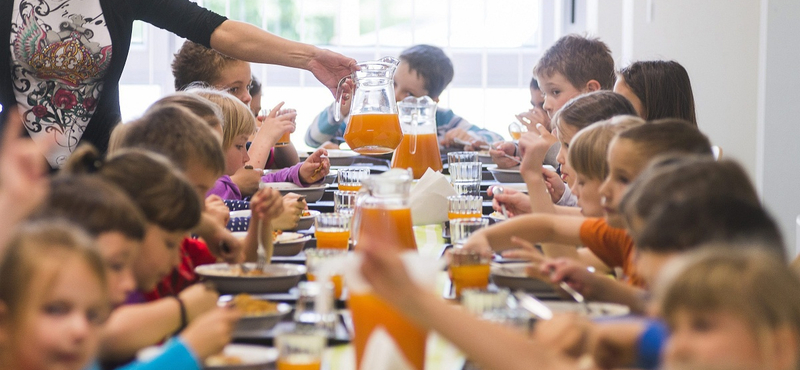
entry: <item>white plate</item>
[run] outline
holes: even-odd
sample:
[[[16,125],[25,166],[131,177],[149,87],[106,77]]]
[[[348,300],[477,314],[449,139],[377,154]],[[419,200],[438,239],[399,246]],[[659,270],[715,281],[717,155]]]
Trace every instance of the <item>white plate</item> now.
[[[224,355],[237,357],[244,363],[236,365],[203,366],[204,369],[223,370],[250,370],[261,369],[277,360],[278,356],[278,350],[274,348],[254,345],[236,344],[228,344],[223,351]],[[163,351],[162,347],[158,346],[152,346],[140,350],[137,354],[137,359],[144,362],[149,361],[160,355]]]
[[[328,157],[330,162],[332,166],[347,166],[351,165],[359,154],[353,151],[349,150],[344,150],[328,149]]]
[[[230,213],[230,217],[232,218],[236,218],[247,217],[247,218],[251,217],[252,210],[239,210],[237,211],[231,211]]]
[[[487,169],[490,172],[497,182],[504,183],[525,183],[520,173],[519,167],[515,167],[508,169],[498,169],[496,165],[494,166],[488,166]]]
[[[600,302],[589,302],[589,317],[595,318],[604,317],[616,317],[625,316],[630,313],[629,307],[620,304]],[[544,301],[543,303],[555,313],[574,313],[585,314],[585,307],[581,304],[576,302],[560,301]]]
[[[302,187],[290,182],[268,182],[270,183],[261,182],[258,188],[272,188],[278,190],[283,195],[290,193],[294,193],[306,196],[307,203],[315,203],[321,199],[327,186],[326,184],[307,187]]]
[[[526,262],[515,262],[511,263],[504,263],[500,264],[494,263],[491,266],[491,277],[496,286],[508,288],[511,290],[522,290],[530,292],[536,292],[540,293],[549,292],[553,292],[553,287],[547,282],[527,276],[526,268],[532,264]]]
[[[307,271],[305,265],[291,264],[270,264],[266,265],[265,270],[270,274],[267,276],[241,276],[231,275],[231,270],[232,266],[226,263],[216,263],[218,264],[203,265],[196,267],[195,271],[203,280],[207,280],[213,282],[219,292],[231,294],[246,293],[254,294],[271,293],[282,293],[287,292],[298,283]],[[247,268],[254,269],[256,265],[255,263],[245,263]]]

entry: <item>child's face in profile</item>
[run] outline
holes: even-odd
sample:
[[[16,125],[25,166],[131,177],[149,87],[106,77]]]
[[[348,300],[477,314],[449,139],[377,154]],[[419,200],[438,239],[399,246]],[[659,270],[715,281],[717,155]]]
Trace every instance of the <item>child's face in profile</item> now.
[[[189,181],[194,187],[201,200],[206,198],[206,194],[214,185],[220,174],[214,172],[206,167],[198,161],[191,161],[184,172],[184,174]]]
[[[216,81],[210,81],[214,87],[225,90],[247,105],[249,105],[252,99],[249,92],[252,76],[249,63],[244,61],[235,61],[227,64],[223,69],[219,71],[219,76]]]
[[[638,116],[645,118],[643,115],[643,105],[641,101],[633,92],[625,81],[622,76],[618,76],[612,91],[623,96],[631,102]]]
[[[559,164],[561,164],[561,172],[562,180],[566,182],[572,187],[574,184],[574,172],[568,162],[568,156],[569,144],[572,138],[578,131],[577,127],[567,124],[562,124],[560,129],[554,129],[555,133],[559,140],[561,145],[558,153],[556,159]]]
[[[633,141],[626,139],[613,139],[610,144],[607,158],[609,167],[609,174],[603,183],[600,189],[603,207],[608,224],[613,227],[621,228],[625,227],[624,219],[619,210],[619,203],[630,182],[634,180],[646,165],[648,159],[642,157]]]
[[[670,336],[665,348],[664,357],[666,369],[764,369],[766,365],[759,350],[760,346],[750,325],[740,316],[728,311],[712,310],[696,312],[683,308],[671,314]]]
[[[230,176],[234,174],[246,164],[250,159],[249,155],[248,155],[246,146],[248,139],[248,135],[238,135],[232,142],[230,147],[226,151],[226,170],[225,174]]]
[[[105,289],[85,261],[73,257],[61,263],[60,269],[52,280],[52,286],[46,287],[46,283],[34,284],[29,294],[43,294],[42,298],[34,303],[33,307],[23,308],[29,311],[20,328],[21,334],[14,339],[19,352],[13,355],[21,369],[53,370],[79,370],[85,368],[95,355],[98,347],[100,330],[108,312],[108,304],[104,293]]]
[[[578,199],[577,204],[581,209],[581,213],[586,217],[603,217],[603,209],[601,203],[601,198],[599,190],[602,183],[602,181],[597,179],[590,179],[579,173],[575,173],[576,180],[571,188],[572,193],[576,195]]]
[[[171,272],[173,268],[178,266],[180,262],[180,246],[185,236],[185,232],[176,231],[172,232],[164,229],[153,223],[148,223],[146,230],[145,238],[140,251],[134,263],[133,269],[138,289],[143,292],[148,292],[155,288],[160,281]]]
[[[422,76],[417,73],[417,71],[412,71],[409,66],[405,61],[401,61],[398,66],[394,75],[394,90],[396,99],[398,102],[409,96],[420,97],[428,95],[429,93],[425,86],[426,82]],[[433,100],[438,101],[438,97],[431,97]]]
[[[550,118],[571,99],[585,92],[571,84],[562,74],[555,72],[550,76],[539,76],[538,80],[541,90],[544,95],[544,100],[543,107]]]
[[[132,291],[136,289],[136,282],[133,272],[133,265],[142,242],[131,240],[121,233],[116,231],[101,233],[96,239],[97,246],[100,246],[99,250],[105,266],[107,284],[110,302],[113,306],[117,306],[125,302],[126,298]]]

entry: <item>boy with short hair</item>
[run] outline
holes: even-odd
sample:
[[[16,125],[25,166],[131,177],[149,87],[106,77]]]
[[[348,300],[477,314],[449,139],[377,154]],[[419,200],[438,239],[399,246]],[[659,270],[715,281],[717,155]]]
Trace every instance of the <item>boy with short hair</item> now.
[[[435,101],[439,102],[439,96],[453,79],[454,73],[452,62],[442,49],[434,46],[426,45],[415,45],[403,51],[399,57],[400,61],[394,76],[394,87],[396,100],[400,101],[406,97],[411,96],[417,97],[428,96]],[[458,139],[470,142],[478,140],[490,143],[503,139],[500,135],[473,125],[461,117],[454,114],[451,109],[437,107],[436,117],[437,135],[442,145],[447,146],[458,146],[454,140]],[[347,118],[343,116],[340,121],[335,121],[333,110],[336,104],[332,104],[317,116],[307,131],[305,137],[306,144],[312,147],[338,148],[342,141],[346,126]]]

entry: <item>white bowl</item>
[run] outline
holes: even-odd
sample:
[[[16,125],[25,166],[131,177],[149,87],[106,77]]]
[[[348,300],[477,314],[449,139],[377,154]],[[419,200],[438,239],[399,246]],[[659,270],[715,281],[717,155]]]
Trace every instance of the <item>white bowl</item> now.
[[[283,257],[294,256],[300,253],[303,249],[306,243],[311,239],[310,235],[305,236],[298,233],[288,232],[284,232],[279,235],[274,242],[274,256],[279,256]]]
[[[275,325],[292,310],[291,305],[284,303],[277,303],[277,311],[264,314],[243,314],[236,325],[234,336],[238,333],[257,331],[269,330],[275,327]],[[230,295],[220,296],[219,303],[225,305],[235,297]],[[268,300],[259,298],[252,296],[253,299],[268,301]]]
[[[308,216],[301,216],[297,227],[291,230],[306,230],[311,228],[314,224],[315,217],[321,212],[314,210],[307,210],[311,214]]]
[[[530,292],[543,293],[550,293],[554,291],[552,286],[547,282],[527,276],[526,268],[532,264],[525,262],[513,262],[515,263],[492,264],[491,269],[491,277],[493,282],[499,287],[504,287],[513,290],[522,290]]]
[[[278,190],[283,195],[290,193],[294,193],[306,196],[306,203],[315,203],[321,199],[327,186],[323,184],[321,185],[306,187],[301,187],[289,182],[279,182],[269,183],[261,182],[258,188],[272,188]]]
[[[266,276],[239,276],[231,275],[231,269],[232,265],[225,263],[216,263],[218,264],[202,265],[195,268],[195,272],[204,280],[213,282],[220,293],[234,294],[243,293],[257,294],[266,293],[282,293],[287,292],[299,282],[302,277],[306,274],[306,267],[302,265],[292,264],[269,264],[265,267],[265,271],[270,275]],[[244,263],[247,268],[254,269],[256,264],[254,263]]]
[[[247,218],[251,217],[252,211],[250,210],[240,210],[236,211],[231,211],[230,214],[230,218],[236,218],[247,217]]]
[[[229,344],[224,347],[222,354],[226,356],[235,357],[241,360],[242,364],[232,365],[210,365],[209,360],[213,361],[215,356],[213,356],[206,360],[206,364],[202,369],[211,370],[256,370],[263,369],[277,360],[278,356],[278,349],[257,345],[235,344]],[[151,346],[141,350],[136,354],[139,361],[146,362],[151,360],[163,353],[163,348],[160,346]]]
[[[355,158],[360,154],[351,150],[346,150],[328,149],[328,156],[331,166],[349,166],[354,163]]]
[[[504,183],[525,183],[521,175],[519,168],[515,167],[510,169],[500,169],[495,166],[490,166],[486,169],[488,169],[497,182]]]

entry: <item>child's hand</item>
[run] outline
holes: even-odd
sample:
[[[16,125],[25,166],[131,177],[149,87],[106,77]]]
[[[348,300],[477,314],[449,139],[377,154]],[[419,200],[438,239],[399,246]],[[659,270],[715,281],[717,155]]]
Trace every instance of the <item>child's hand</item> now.
[[[490,186],[487,190],[487,194],[493,197],[492,202],[494,211],[502,212],[501,211],[504,204],[509,217],[512,217],[523,214],[531,213],[531,206],[529,198],[526,194],[509,188],[504,188],[503,194],[494,194],[494,187]]]
[[[455,140],[459,140],[463,142],[471,143],[477,139],[468,133],[467,131],[460,128],[455,128],[446,132],[443,139],[440,140],[440,144],[446,147],[464,147],[464,145],[457,144]]]
[[[281,108],[285,102],[281,102],[274,107],[266,117],[264,117],[259,134],[264,130],[265,137],[268,138],[273,145],[279,140],[281,136],[287,132],[294,132],[296,127],[294,120],[296,117],[296,112],[279,115]],[[261,135],[256,134],[257,140]]]
[[[283,109],[279,110],[276,116],[276,117],[289,116],[291,117],[291,121],[296,125],[296,120],[297,112],[295,109],[287,108],[288,109]],[[292,134],[294,131],[293,129]]]
[[[499,169],[506,169],[518,166],[519,162],[513,160],[513,159],[506,157],[506,155],[511,156],[514,158],[519,159],[519,157],[514,157],[516,150],[516,145],[512,142],[503,142],[494,144],[494,149],[490,149],[489,152],[493,162],[497,165]]]
[[[330,171],[330,162],[327,156],[328,153],[326,149],[318,149],[304,161],[299,170],[299,176],[302,184],[312,184],[321,181]]]
[[[596,283],[600,277],[589,271],[587,266],[575,260],[564,258],[558,258],[541,264],[539,273],[545,276],[549,276],[552,283],[557,284],[564,282],[588,299],[591,299],[598,296],[598,287]]]
[[[205,201],[204,212],[209,215],[209,217],[216,221],[219,226],[226,227],[229,221],[230,217],[230,213],[229,209],[224,202],[219,196],[215,195],[211,195],[207,197],[206,196]]]
[[[545,168],[542,168],[542,175],[544,179],[547,189],[553,203],[557,203],[561,198],[565,191],[566,185],[558,174]]]
[[[223,226],[217,229],[215,238],[216,242],[214,242],[207,240],[209,250],[216,256],[228,263],[241,263],[242,253],[244,248],[241,241],[235,237],[233,235],[230,231]]]
[[[224,308],[219,307],[203,315],[189,325],[179,336],[186,344],[197,356],[202,361],[212,355],[219,353],[232,340],[232,333],[241,315],[239,311],[233,308],[224,307]]]
[[[550,131],[552,131],[550,118],[544,110],[538,108],[534,108],[530,110],[519,114],[515,116],[519,122],[527,127],[529,131],[533,130],[537,123],[541,124]]]
[[[532,335],[534,339],[544,347],[557,353],[575,359],[577,359],[589,353],[590,349],[589,345],[594,325],[591,321],[576,314],[572,313],[570,314],[557,314],[550,320],[542,320],[537,322]]]
[[[230,176],[232,181],[238,186],[243,197],[251,196],[258,190],[261,179],[263,175],[263,171],[260,169],[245,168],[243,167],[236,171],[234,175]]]
[[[279,216],[277,216],[273,223],[274,228],[280,230],[287,230],[296,228],[304,209],[305,211],[307,205],[304,198],[297,194],[293,193],[289,193],[284,196],[282,202],[283,210]]]
[[[537,266],[544,262],[547,258],[540,252],[539,252],[533,244],[525,240],[515,236],[511,236],[511,242],[519,247],[519,249],[508,250],[501,253],[504,258],[515,259],[522,259],[532,263]]]
[[[489,243],[488,239],[482,229],[470,235],[470,237],[465,241],[463,245],[463,249],[475,251],[487,256],[491,256],[493,252]]]
[[[204,313],[210,311],[216,306],[219,295],[217,292],[203,284],[195,284],[188,287],[179,293],[178,296],[183,303],[186,309],[187,321],[191,322]]]
[[[262,221],[265,222],[271,222],[281,214],[284,208],[280,192],[274,189],[269,188],[260,189],[251,199],[250,206],[252,211],[251,216],[251,223]]]
[[[536,124],[536,130],[522,134],[519,141],[520,151],[522,155],[522,161],[520,165],[520,170],[523,176],[527,178],[531,178],[540,176],[543,162],[546,155],[551,146],[559,140],[553,135],[541,124]]]

